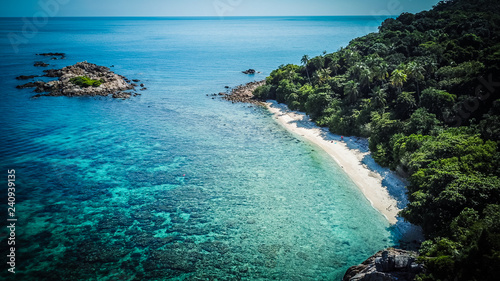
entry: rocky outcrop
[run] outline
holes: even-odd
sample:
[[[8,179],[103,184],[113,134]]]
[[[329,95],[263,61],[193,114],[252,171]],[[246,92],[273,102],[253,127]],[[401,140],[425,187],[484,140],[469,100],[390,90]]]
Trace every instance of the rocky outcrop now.
[[[48,96],[105,96],[110,95],[115,98],[128,98],[133,94],[125,91],[135,89],[133,85],[128,83],[126,78],[113,72],[109,68],[102,66],[86,62],[78,62],[74,65],[68,66],[61,69],[54,69],[44,70],[46,77],[58,77],[58,80],[45,82],[41,81],[30,82],[16,87],[21,89],[33,87],[37,93],[47,93],[45,94],[39,94],[33,97]],[[79,85],[78,83],[72,82],[72,78],[83,76],[100,82],[95,85]]]
[[[37,67],[46,67],[50,65],[41,61],[38,61],[34,63],[34,66]]]
[[[245,71],[242,71],[242,73],[247,74],[251,74],[249,75],[254,74],[256,73],[256,70],[254,69],[249,69]]]
[[[360,265],[354,266],[348,269],[342,281],[391,281],[395,280],[402,281],[409,281],[414,280],[415,276],[423,271],[424,269],[423,265],[416,262],[418,256],[416,252],[414,252],[390,248],[386,250],[378,252]]]
[[[27,80],[37,77],[39,77],[39,75],[22,75],[15,78],[18,80]]]
[[[46,69],[48,70],[44,70],[42,71],[46,74],[43,76],[50,77],[61,77],[63,74],[61,69]]]
[[[219,94],[223,99],[234,102],[241,102],[257,104],[261,104],[262,102],[254,98],[253,91],[258,87],[263,85],[267,82],[265,80],[263,81],[251,82],[246,84],[240,85],[233,89],[228,94],[224,93],[219,93]]]
[[[51,58],[54,59],[58,59],[55,57],[60,57],[60,59],[65,59],[65,53],[55,53],[49,52],[51,53],[41,53],[36,55],[43,56],[50,56],[55,58]]]

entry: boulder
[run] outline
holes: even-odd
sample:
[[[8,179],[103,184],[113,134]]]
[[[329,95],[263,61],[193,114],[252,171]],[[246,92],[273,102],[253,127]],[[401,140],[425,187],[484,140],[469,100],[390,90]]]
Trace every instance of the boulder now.
[[[354,266],[348,269],[342,281],[391,281],[395,280],[402,281],[409,281],[414,280],[415,276],[424,271],[423,265],[416,262],[417,253],[415,252],[390,248],[386,250],[378,252],[360,265]]]
[[[119,92],[112,94],[112,97],[115,98],[127,99],[131,97],[131,94],[127,92]]]
[[[49,52],[51,53],[41,53],[36,55],[43,56],[50,56],[52,57],[57,56],[61,57],[61,59],[65,57],[65,53],[55,53]]]
[[[46,74],[43,76],[50,77],[61,77],[63,74],[61,69],[46,69],[48,70],[44,70],[42,71]]]
[[[38,61],[34,63],[34,66],[37,67],[47,67],[49,64],[39,61]]]
[[[22,75],[15,78],[18,80],[26,80],[31,79],[36,77],[40,77],[37,75],[31,75],[25,76],[27,75]]]
[[[256,73],[256,70],[254,69],[249,69],[245,71],[242,71],[242,73],[247,74],[251,74],[249,75],[254,74]]]

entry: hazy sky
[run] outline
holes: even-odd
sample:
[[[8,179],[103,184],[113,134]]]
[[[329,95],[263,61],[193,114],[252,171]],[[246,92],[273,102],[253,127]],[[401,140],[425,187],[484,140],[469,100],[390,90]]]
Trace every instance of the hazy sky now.
[[[396,15],[402,12],[417,12],[430,9],[440,0],[17,0],[3,1],[0,17],[12,16],[19,17],[41,17],[45,15],[54,16],[290,16],[313,15]]]

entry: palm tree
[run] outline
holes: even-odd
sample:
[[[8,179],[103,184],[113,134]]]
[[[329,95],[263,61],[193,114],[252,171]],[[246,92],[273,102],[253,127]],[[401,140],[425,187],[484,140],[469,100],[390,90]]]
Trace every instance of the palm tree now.
[[[385,112],[385,107],[387,104],[387,103],[386,99],[387,95],[384,89],[378,86],[376,87],[375,87],[371,94],[370,94],[372,98],[372,102],[376,108],[381,108],[383,113]]]
[[[325,69],[324,68],[317,70],[315,73],[316,79],[317,79],[319,84],[323,84],[330,79],[331,70],[329,69]]]
[[[311,84],[310,77],[308,72],[308,68],[307,66],[309,62],[309,57],[308,55],[304,55],[301,60],[301,62],[304,66],[306,70],[307,75],[309,83]]]
[[[425,79],[424,75],[425,71],[424,67],[414,61],[410,61],[405,67],[405,71],[410,79],[414,79],[416,84],[417,91],[417,95],[419,99],[419,103],[420,101],[420,96],[419,81],[421,81]]]
[[[357,73],[358,71],[358,78],[362,87],[365,86],[367,86],[371,89],[370,85],[372,81],[372,73],[368,67],[364,64],[357,64],[356,68],[357,67],[358,68]]]
[[[388,64],[385,62],[381,62],[378,64],[374,65],[371,69],[372,75],[372,79],[375,79],[381,81],[385,81],[385,79],[389,77],[389,75],[387,71],[388,67]]]
[[[359,89],[359,83],[356,82],[352,80],[348,81],[350,82],[347,82],[344,88],[344,92],[348,100],[351,104],[356,102],[359,97],[360,92]]]
[[[407,80],[407,75],[404,70],[397,69],[393,71],[391,75],[390,80],[391,85],[392,85],[397,88],[399,94],[400,93],[401,93],[403,85]]]
[[[338,73],[338,71],[341,67],[337,60],[334,60],[330,62],[328,67],[332,70],[333,70],[336,76]]]

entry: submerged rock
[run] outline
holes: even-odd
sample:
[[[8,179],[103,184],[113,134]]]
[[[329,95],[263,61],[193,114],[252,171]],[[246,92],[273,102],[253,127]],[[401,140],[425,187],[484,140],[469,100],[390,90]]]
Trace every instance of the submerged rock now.
[[[15,78],[18,80],[26,80],[31,79],[36,77],[40,77],[37,75],[22,75]]]
[[[54,53],[50,52],[48,53],[43,53],[37,54],[35,55],[44,56],[48,56],[55,57],[59,56],[61,60],[62,59],[66,58],[65,57],[65,53]],[[54,59],[53,57],[52,59]]]
[[[38,61],[34,63],[34,66],[37,67],[47,67],[49,64],[39,61]]]
[[[361,264],[348,269],[342,281],[390,281],[394,280],[403,281],[409,281],[414,280],[415,276],[424,271],[424,266],[415,261],[418,256],[416,252],[414,252],[390,248],[379,252],[374,255]]]

